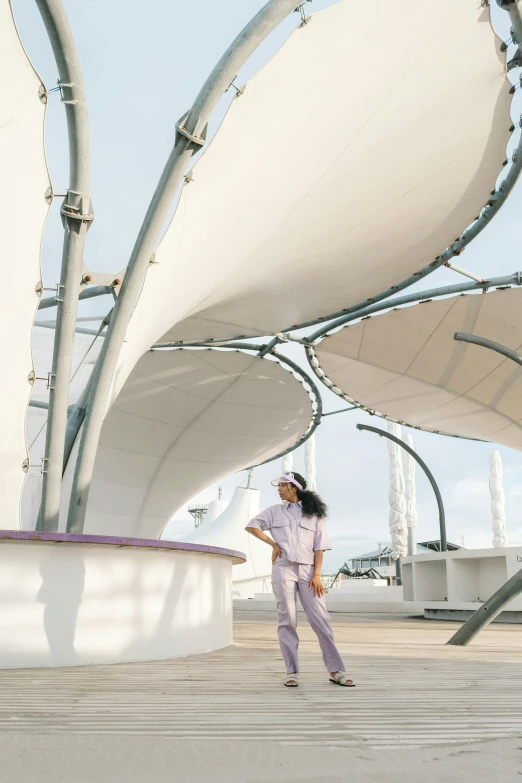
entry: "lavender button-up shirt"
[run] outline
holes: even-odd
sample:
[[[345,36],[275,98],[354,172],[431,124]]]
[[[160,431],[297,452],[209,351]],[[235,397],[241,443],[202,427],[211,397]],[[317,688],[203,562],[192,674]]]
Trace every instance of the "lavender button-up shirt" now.
[[[304,516],[301,502],[295,503],[285,501],[282,505],[278,504],[269,507],[261,512],[248,523],[245,529],[255,528],[270,532],[273,538],[280,547],[282,556],[290,562],[310,565],[314,564],[314,551],[331,549],[330,543],[326,530],[324,520],[316,517],[308,517]]]

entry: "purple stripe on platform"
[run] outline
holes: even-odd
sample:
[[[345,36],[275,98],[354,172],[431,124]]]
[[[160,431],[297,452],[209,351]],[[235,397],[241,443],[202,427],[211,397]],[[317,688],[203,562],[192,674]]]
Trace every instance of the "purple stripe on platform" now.
[[[202,554],[213,554],[232,558],[233,563],[242,563],[246,561],[246,555],[240,552],[219,547],[209,546],[184,542],[178,542],[162,540],[79,534],[9,530],[0,530],[0,539],[37,541],[62,543],[98,544],[122,547],[137,547],[192,552]]]

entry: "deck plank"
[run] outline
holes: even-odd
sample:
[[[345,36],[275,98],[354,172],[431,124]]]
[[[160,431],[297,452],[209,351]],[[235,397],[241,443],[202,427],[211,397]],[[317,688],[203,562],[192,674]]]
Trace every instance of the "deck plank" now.
[[[300,688],[282,688],[283,668],[275,630],[275,614],[268,612],[238,612],[235,619],[235,646],[205,655],[155,662],[54,669],[0,670],[0,732],[44,734],[156,736],[190,740],[265,740],[296,745],[364,746],[374,748],[416,748],[508,738],[522,735],[522,643],[522,626],[492,625],[467,649],[445,646],[457,624],[394,616],[333,614],[334,631],[350,675],[358,683],[356,689],[344,689],[328,683],[314,634],[300,615]]]

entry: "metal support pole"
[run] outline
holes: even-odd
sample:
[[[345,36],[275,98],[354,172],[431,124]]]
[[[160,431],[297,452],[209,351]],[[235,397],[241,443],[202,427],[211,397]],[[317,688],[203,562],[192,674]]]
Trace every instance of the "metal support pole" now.
[[[396,585],[398,586],[402,586],[402,562],[400,557],[395,561],[396,571]]]
[[[90,197],[90,147],[87,109],[82,77],[73,36],[61,0],[36,0],[51,43],[59,74],[61,99],[65,106],[68,130],[70,166],[69,185],[61,210],[62,220],[65,230],[60,281],[56,294],[57,318],[50,385],[49,408],[45,449],[41,508],[36,529],[43,531],[54,531],[58,529],[64,444],[67,419],[68,399],[72,364],[78,302],[83,268],[83,254],[86,233],[93,219]]]
[[[439,514],[440,540],[440,551],[447,551],[447,545],[445,519],[445,513],[442,498],[437,484],[431,472],[424,462],[412,448],[399,438],[386,431],[368,425],[356,424],[357,429],[373,432],[380,436],[385,437],[395,442],[412,456],[424,471],[434,491],[437,502]]]
[[[91,286],[81,291],[78,298],[82,300],[91,298],[107,294],[112,294],[114,290],[113,287],[107,286]],[[46,297],[45,299],[41,299],[38,308],[40,310],[50,308],[58,305],[58,299],[55,297]]]
[[[87,329],[80,327],[75,327],[75,333],[79,334],[83,334],[95,336],[98,336],[98,331],[91,329]],[[43,328],[52,329],[56,329],[56,322],[41,322],[35,321],[33,325]]]
[[[512,350],[503,345],[488,339],[470,334],[457,332],[453,335],[455,341],[471,343],[488,349],[496,352],[514,361],[519,365],[522,365],[522,357]]]
[[[354,410],[359,410],[358,406],[353,406],[351,407],[337,410],[328,412],[327,413],[323,413],[323,417],[328,416],[334,415]]]
[[[94,369],[90,375],[86,384],[77,402],[68,408],[68,414],[65,438],[63,466],[63,474],[65,472],[74,444],[84,420],[88,402],[91,394],[94,378]],[[104,329],[110,322],[113,311],[112,309],[104,318],[97,332],[90,330],[97,337],[101,337]]]
[[[486,283],[484,279],[470,272],[459,266],[448,261],[445,266],[455,272],[471,279],[481,284]]]
[[[48,410],[49,404],[48,406],[48,402],[44,401],[34,400],[30,400],[29,403],[28,403],[30,407],[38,408]]]
[[[463,624],[447,643],[448,644],[458,646],[465,646],[471,642],[479,632],[498,616],[503,609],[517,596],[522,592],[522,569],[513,576]]]
[[[280,341],[279,337],[275,336],[269,343],[261,347],[258,353],[258,357],[264,357],[268,353],[269,353],[277,346]]]

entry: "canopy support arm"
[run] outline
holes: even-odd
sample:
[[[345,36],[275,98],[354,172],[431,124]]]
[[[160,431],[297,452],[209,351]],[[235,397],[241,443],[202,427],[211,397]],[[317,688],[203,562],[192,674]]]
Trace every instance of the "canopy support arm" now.
[[[479,282],[454,284],[412,293],[366,306],[353,313],[348,313],[325,325],[307,338],[308,343],[315,343],[329,332],[346,324],[372,314],[404,305],[456,294],[479,290],[485,291],[491,288],[498,288],[522,285],[522,272],[518,271],[512,275],[493,278]]]
[[[440,541],[440,551],[447,552],[447,544],[445,518],[445,513],[442,498],[437,484],[431,472],[425,463],[413,449],[403,441],[390,433],[381,429],[361,424],[356,424],[357,429],[373,432],[396,443],[414,458],[426,475],[434,491],[438,507],[439,515]]]
[[[57,532],[60,503],[63,457],[78,302],[82,278],[85,237],[94,217],[90,197],[90,144],[87,108],[82,76],[73,36],[61,0],[36,0],[50,40],[59,74],[61,99],[65,106],[68,131],[70,166],[69,186],[61,208],[61,214],[65,232],[60,279],[56,295],[57,317],[50,384],[49,409],[43,467],[42,499],[36,530]]]
[[[471,642],[480,631],[492,622],[511,601],[522,592],[522,569],[513,576],[487,601],[471,616],[451,638],[447,643],[456,646],[465,646]],[[512,350],[503,345],[483,337],[458,332],[453,335],[456,341],[471,343],[494,351],[512,360],[522,367],[522,357]]]
[[[522,366],[522,357],[514,351],[501,344],[482,337],[466,333],[456,332],[454,335],[454,341],[465,342],[483,347],[496,352],[512,360]]]

